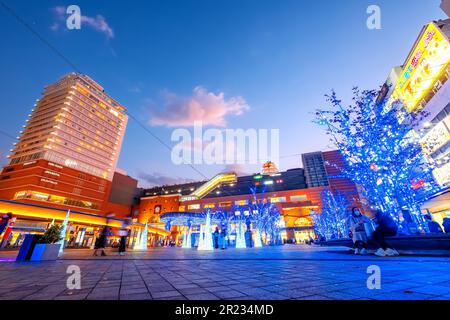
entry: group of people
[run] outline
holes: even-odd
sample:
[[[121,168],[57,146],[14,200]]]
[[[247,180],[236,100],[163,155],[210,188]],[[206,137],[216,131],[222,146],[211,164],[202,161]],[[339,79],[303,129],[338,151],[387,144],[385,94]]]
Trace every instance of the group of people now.
[[[372,224],[370,219],[362,214],[359,208],[354,207],[352,210],[350,221],[350,229],[354,246],[355,254],[360,255],[367,254],[368,233],[371,233],[373,240],[377,243],[379,247],[375,254],[376,255],[382,257],[391,257],[400,255],[397,250],[396,250],[386,242],[386,237],[395,236],[397,233],[398,229],[397,225],[390,215],[386,214],[379,210],[375,211],[373,222],[376,224],[375,230],[371,229]]]
[[[106,256],[105,249],[107,241],[107,238],[110,233],[110,231],[109,227],[105,227],[102,231],[99,237],[96,239],[94,247],[94,251],[93,255],[98,257],[98,252],[100,251],[101,256]],[[127,235],[123,234],[120,238],[118,249],[119,255],[124,255],[126,250],[126,247]]]
[[[215,249],[218,249],[221,241],[221,247],[222,250],[226,249],[227,245],[226,230],[224,227],[220,232],[218,227],[217,226],[213,234],[213,244]],[[219,240],[220,238],[221,240],[220,242]]]

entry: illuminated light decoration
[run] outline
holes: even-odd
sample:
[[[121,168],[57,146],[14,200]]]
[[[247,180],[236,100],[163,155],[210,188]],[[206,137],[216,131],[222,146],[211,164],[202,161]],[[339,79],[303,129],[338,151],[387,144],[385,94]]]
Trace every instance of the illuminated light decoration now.
[[[205,225],[201,225],[201,229],[200,236],[199,244],[197,250],[202,251],[209,251],[214,249],[213,244],[211,225],[211,211],[207,209]]]
[[[430,155],[444,145],[450,140],[450,132],[443,120],[436,125],[427,133],[425,135],[420,141],[423,149],[424,154],[428,156]]]
[[[425,186],[425,182],[424,179],[420,179],[416,181],[413,181],[412,184],[412,188],[415,190],[422,188]]]
[[[446,164],[441,167],[437,168],[433,170],[433,175],[438,184],[442,186],[446,186],[450,185],[450,162],[447,162]]]
[[[262,241],[260,231],[257,229],[255,229],[253,235],[254,247],[257,248],[261,248],[262,246]]]
[[[349,228],[348,219],[350,214],[348,210],[350,203],[348,197],[344,193],[337,191],[333,192],[327,188],[321,192],[320,197],[322,205],[321,212],[317,212],[316,210],[312,210],[310,215],[314,223],[314,229],[316,233],[327,240],[334,239],[348,238],[349,232]]]
[[[25,203],[9,200],[0,200],[0,212],[12,212],[14,215],[32,218],[37,218],[53,220],[52,219],[63,221],[67,214],[67,210],[51,208],[49,207]],[[76,211],[71,211],[69,221],[77,223],[101,226],[105,226],[107,225],[113,227],[121,228],[124,220],[116,219],[107,219],[106,217],[102,216],[84,213]],[[171,234],[170,232],[166,232],[157,228],[153,228],[154,231],[166,236]]]
[[[270,161],[267,161],[267,162],[263,164],[262,169],[262,173],[265,174],[275,174],[279,173],[279,171],[277,167],[274,162]]]
[[[264,181],[264,184],[267,185],[273,185],[274,183],[274,181],[272,180],[268,180]]]
[[[345,107],[333,91],[328,97],[332,108],[325,110],[319,110],[315,113],[322,123],[326,123],[326,130],[332,141],[340,152],[345,164],[341,167],[335,166],[339,173],[335,178],[347,178],[353,181],[359,188],[361,201],[390,215],[399,226],[399,231],[408,232],[401,223],[400,213],[405,210],[409,211],[413,222],[419,231],[427,230],[426,223],[423,218],[421,207],[423,203],[443,188],[434,181],[429,165],[425,158],[417,136],[412,129],[422,123],[426,113],[421,111],[410,114],[410,121],[399,123],[396,108],[392,109],[386,113],[385,101],[378,101],[378,92],[374,90],[361,91],[354,88],[354,104]],[[414,189],[411,181],[418,181],[423,179],[425,188]]]
[[[61,240],[60,240],[56,243],[61,245],[59,251],[58,256],[61,256],[64,250],[65,241],[66,237],[67,229],[68,224],[70,215],[70,210],[68,210],[64,220],[62,224],[61,233]]]
[[[222,184],[227,183],[236,182],[237,178],[237,177],[236,173],[222,173],[224,174],[219,174],[207,182],[202,185],[190,195],[198,198],[202,198],[205,195],[209,193],[209,192]]]
[[[148,223],[146,223],[142,232],[138,240],[138,245],[133,249],[138,250],[147,250],[148,234]]]
[[[252,177],[254,178],[252,179],[259,180],[263,178],[263,176],[261,175],[256,175]]]
[[[409,58],[389,100],[385,106],[384,113],[390,111],[396,101],[402,103],[407,112],[413,112],[417,109],[424,97],[440,77],[441,73],[446,69],[450,61],[450,44],[447,37],[433,22],[428,25]]]
[[[236,248],[246,248],[245,236],[245,232],[243,223],[242,222],[238,222],[236,226]]]

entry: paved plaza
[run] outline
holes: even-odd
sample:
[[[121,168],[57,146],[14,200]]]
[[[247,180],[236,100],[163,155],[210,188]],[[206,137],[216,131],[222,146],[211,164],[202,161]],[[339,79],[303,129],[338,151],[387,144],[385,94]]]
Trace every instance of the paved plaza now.
[[[15,252],[0,252],[0,300],[18,299],[95,300],[214,300],[219,299],[242,300],[283,300],[287,299],[310,300],[358,300],[362,299],[417,300],[427,299],[450,300],[450,258],[426,257],[412,257],[380,258],[372,256],[354,256],[344,248],[328,248],[286,245],[282,247],[269,247],[257,249],[229,249],[224,251],[200,252],[193,249],[169,248],[157,248],[144,252],[128,252],[124,257],[109,251],[107,257],[93,257],[91,250],[68,250],[57,262],[33,262],[19,263],[11,261]],[[68,290],[66,283],[68,277],[67,268],[72,265],[80,266],[81,274],[81,289]],[[367,268],[374,265],[379,266],[381,271],[381,289],[368,290],[367,285]]]

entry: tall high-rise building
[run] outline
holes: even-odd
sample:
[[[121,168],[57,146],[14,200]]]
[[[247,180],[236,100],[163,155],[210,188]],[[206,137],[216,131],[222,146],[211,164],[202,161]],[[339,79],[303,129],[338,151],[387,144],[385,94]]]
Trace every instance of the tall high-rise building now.
[[[41,98],[36,103],[9,157],[9,162],[3,169],[0,175],[0,199],[13,200],[47,205],[52,207],[77,210],[95,213],[101,213],[108,200],[109,192],[116,167],[128,119],[125,108],[104,92],[101,86],[86,75],[72,73],[64,76],[57,82],[46,87]]]

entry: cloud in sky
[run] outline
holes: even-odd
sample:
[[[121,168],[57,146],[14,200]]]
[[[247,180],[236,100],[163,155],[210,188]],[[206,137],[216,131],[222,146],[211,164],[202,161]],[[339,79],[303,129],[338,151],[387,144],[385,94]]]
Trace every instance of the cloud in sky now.
[[[205,88],[199,86],[193,89],[192,95],[187,97],[183,97],[171,92],[165,92],[163,96],[164,106],[162,109],[150,111],[152,116],[151,121],[152,125],[162,125],[170,127],[180,126],[185,127],[193,126],[195,121],[200,121],[205,125],[213,125],[223,127],[227,125],[226,117],[230,115],[238,116],[246,112],[250,108],[245,99],[239,96],[225,99],[225,95],[222,91],[216,94],[212,92],[208,92]]]
[[[197,180],[176,177],[172,177],[157,173],[140,173],[139,172],[138,177],[146,187],[158,186],[169,185],[179,184],[193,182]]]
[[[101,15],[97,15],[94,17],[89,16],[81,15],[81,28],[86,25],[90,27],[96,31],[102,33],[109,39],[114,38],[114,32],[107,22],[105,18]],[[60,29],[61,24],[65,24],[65,22],[68,17],[66,11],[66,7],[62,6],[58,6],[51,9],[55,14],[58,21],[53,23],[50,28],[52,31],[56,31]]]

